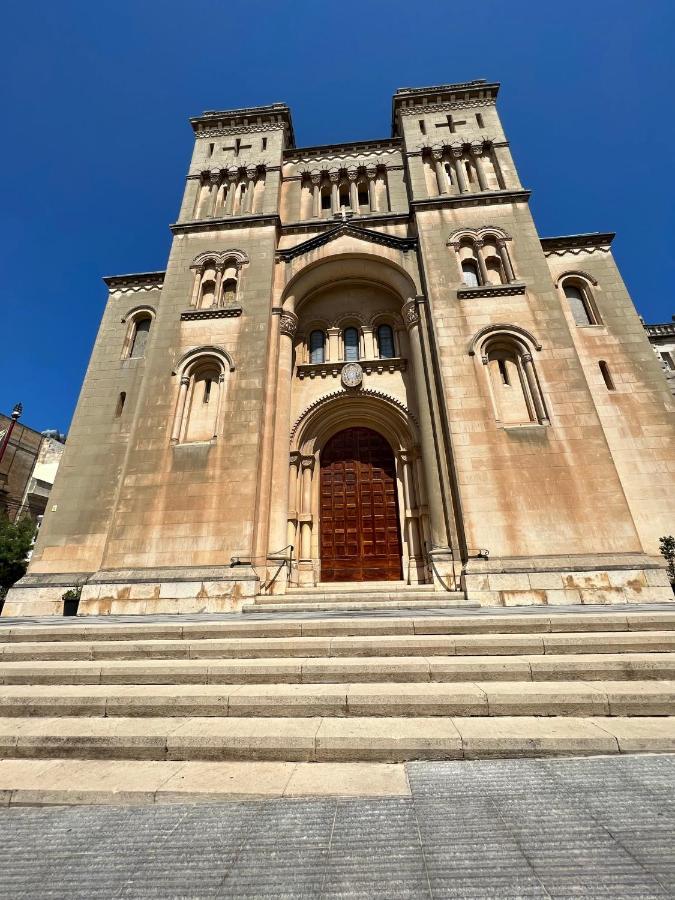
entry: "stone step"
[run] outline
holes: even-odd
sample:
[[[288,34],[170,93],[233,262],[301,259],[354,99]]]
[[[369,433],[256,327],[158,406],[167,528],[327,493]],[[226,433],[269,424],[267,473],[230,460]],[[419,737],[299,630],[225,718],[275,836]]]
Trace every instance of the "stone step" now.
[[[675,652],[675,631],[644,631],[639,632],[575,632],[557,633],[453,635],[442,634],[398,635],[385,634],[348,636],[304,637],[229,638],[190,640],[148,640],[12,643],[0,644],[0,662],[35,660],[172,659],[206,659],[383,656],[501,655],[651,652]]]
[[[530,655],[377,657],[339,657],[183,660],[147,659],[143,660],[59,661],[0,661],[0,684],[11,685],[39,684],[46,685],[117,684],[135,685],[309,683],[386,682],[393,683],[491,681],[522,681],[675,680],[675,654],[654,652],[646,653],[627,653]]]
[[[286,797],[410,797],[410,791],[404,766],[400,764],[357,762],[338,763],[170,761],[150,760],[50,759],[0,759],[0,806],[20,806],[81,804],[132,805],[175,803],[213,803]]]
[[[402,684],[382,683],[328,684],[211,685],[117,686],[103,685],[50,687],[41,685],[0,687],[0,717],[187,717],[247,717],[380,716],[384,717],[425,716],[675,716],[675,681],[551,682],[536,683],[531,681],[442,683],[436,682]]]
[[[407,600],[351,601],[343,599],[330,601],[315,601],[272,603],[260,603],[256,600],[243,602],[241,611],[245,614],[258,613],[280,613],[355,612],[395,610],[439,610],[450,609],[467,610],[480,609],[480,604],[469,603],[464,600],[463,595],[457,600],[433,600],[427,597],[424,601],[418,600]]]
[[[578,755],[675,751],[675,717],[458,717],[361,717],[263,718],[209,717],[167,718],[118,717],[0,718],[0,756],[7,758],[48,758],[164,760],[195,760],[364,761],[397,762],[419,759],[446,759]]]
[[[498,614],[417,615],[388,617],[366,616],[355,618],[345,617],[269,619],[236,619],[220,620],[148,622],[90,623],[85,620],[57,619],[53,625],[0,625],[0,643],[44,643],[90,641],[162,640],[194,640],[228,638],[243,638],[399,634],[463,634],[540,633],[616,631],[675,631],[675,611],[642,612],[632,611],[608,611],[520,614],[516,613]]]

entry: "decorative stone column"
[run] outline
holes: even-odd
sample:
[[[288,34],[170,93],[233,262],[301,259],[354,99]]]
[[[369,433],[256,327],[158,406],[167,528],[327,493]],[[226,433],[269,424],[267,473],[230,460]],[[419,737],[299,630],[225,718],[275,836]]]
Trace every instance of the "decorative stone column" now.
[[[312,486],[313,472],[315,461],[314,456],[302,456],[300,462],[301,479],[300,492],[300,498],[301,510],[298,516],[300,528],[300,550],[298,560],[298,584],[303,585],[314,585],[314,570],[311,547],[312,543]]]
[[[331,206],[333,215],[339,211],[339,172],[335,171],[329,173],[329,178],[331,186]]]
[[[489,277],[483,253],[483,243],[480,239],[473,242],[481,278],[481,282],[484,286],[490,283]]]
[[[486,174],[484,168],[484,163],[482,153],[482,146],[479,146],[473,149],[473,153],[479,185],[481,191],[485,191],[489,190]]]
[[[255,167],[249,167],[246,171],[248,183],[247,184],[247,195],[245,212],[251,215],[254,211],[255,189],[257,177],[257,171]]]
[[[413,371],[419,414],[421,437],[421,452],[429,509],[432,545],[435,547],[448,549],[448,537],[445,524],[444,510],[442,502],[440,480],[436,458],[430,408],[426,385],[425,369],[419,329],[420,319],[415,300],[410,300],[402,307],[402,315],[409,333],[409,339],[413,364]]]
[[[452,158],[454,166],[459,193],[465,193],[469,190],[463,165],[463,152],[462,148],[452,148]]]
[[[515,280],[515,276],[506,245],[506,241],[503,239],[498,239],[497,244],[498,250],[506,278],[507,282],[510,283]]]
[[[434,150],[432,153],[439,195],[443,195],[449,193],[448,179],[443,164],[443,151],[439,150]]]
[[[358,188],[357,186],[358,172],[355,168],[348,170],[348,176],[350,192],[350,199],[352,211],[355,215],[359,213]]]
[[[200,269],[196,269],[194,273],[195,277],[190,305],[192,307],[196,307],[198,304],[202,278],[202,273]]]
[[[239,175],[237,170],[231,170],[227,173],[228,187],[225,211],[225,215],[232,215],[233,213],[235,196]]]
[[[215,419],[213,439],[216,439],[220,433],[221,429],[221,425],[223,404],[225,373],[221,371],[218,381],[218,394],[216,415]]]
[[[425,564],[419,524],[419,506],[415,491],[413,468],[416,455],[413,451],[406,450],[399,453],[399,457],[402,473],[405,514],[406,537],[409,554],[408,583],[415,584],[423,583],[425,578]]]
[[[499,187],[502,190],[506,189],[506,184],[499,158],[497,150],[491,143],[489,146],[489,152]]]
[[[378,355],[375,346],[373,328],[370,326],[362,326],[361,332],[362,331],[364,347],[364,359],[369,360],[375,359]]]
[[[171,439],[172,444],[178,443],[180,439],[181,428],[184,416],[186,401],[190,379],[188,375],[183,375],[180,380],[178,399]]]
[[[312,190],[313,210],[313,216],[319,218],[321,211],[321,181],[322,179],[320,174],[313,174],[311,177]]]
[[[528,352],[521,355],[520,359],[522,363],[528,385],[529,390],[535,409],[535,413],[540,424],[549,424],[549,420],[545,409],[534,370],[532,355]]]
[[[294,313],[284,309],[280,314],[279,335],[278,373],[274,427],[274,441],[268,553],[277,553],[286,544],[289,500],[289,475],[288,471],[291,392],[293,368],[293,347],[298,321]]]
[[[337,327],[332,327],[327,329],[328,341],[328,355],[327,357],[328,361],[335,363],[339,358],[339,343],[340,329]]]
[[[214,292],[213,307],[216,308],[222,306],[222,298],[221,294],[223,274],[223,270],[219,267],[216,271]]]
[[[370,198],[370,212],[379,212],[377,198],[377,168],[373,166],[367,168],[367,176],[369,180]]]
[[[298,472],[301,458],[299,452],[295,451],[290,453],[289,462],[289,489],[287,543],[294,547],[294,556],[297,560],[299,553],[297,529],[298,517]]]
[[[218,193],[220,178],[220,174],[217,170],[210,173],[210,190],[207,217],[213,217],[215,212],[216,204]]]

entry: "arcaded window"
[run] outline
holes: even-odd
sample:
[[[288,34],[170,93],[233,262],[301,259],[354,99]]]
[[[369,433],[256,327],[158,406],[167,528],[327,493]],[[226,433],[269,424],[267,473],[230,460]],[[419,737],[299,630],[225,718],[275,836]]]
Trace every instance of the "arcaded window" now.
[[[588,289],[579,282],[565,282],[563,287],[565,296],[567,300],[575,322],[578,325],[590,325],[597,324],[597,317],[595,316]]]
[[[223,297],[222,306],[229,307],[235,305],[237,292],[237,280],[233,278],[229,278],[223,282]]]
[[[476,287],[480,285],[479,276],[479,271],[477,262],[473,259],[464,259],[462,262],[462,269],[464,284],[469,287]]]
[[[331,193],[331,187],[329,183],[324,183],[321,188],[321,208],[322,212],[330,212],[332,208]]]
[[[359,333],[357,329],[353,327],[349,327],[344,330],[343,336],[344,344],[344,357],[346,361],[356,361],[360,358],[359,345]]]
[[[377,330],[377,339],[379,355],[380,358],[392,358],[395,356],[393,330],[389,324],[381,324]]]
[[[219,432],[225,380],[225,369],[221,360],[215,356],[206,354],[197,358],[184,369],[180,382],[178,399],[172,435],[172,443],[185,443],[206,442],[214,440]]]
[[[323,331],[319,330],[313,330],[310,335],[310,363],[320,364],[325,362],[325,336]]]
[[[129,357],[136,358],[144,357],[146,350],[152,318],[149,315],[135,320],[134,327],[134,331]]]
[[[530,347],[527,341],[512,333],[499,331],[493,334],[483,342],[481,356],[487,371],[490,392],[493,402],[497,421],[504,426],[535,424],[548,424],[549,420],[541,387]]]

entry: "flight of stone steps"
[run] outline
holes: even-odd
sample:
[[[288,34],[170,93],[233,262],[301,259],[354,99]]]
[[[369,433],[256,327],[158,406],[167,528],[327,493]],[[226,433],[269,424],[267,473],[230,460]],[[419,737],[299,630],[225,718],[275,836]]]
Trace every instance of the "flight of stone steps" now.
[[[373,617],[235,618],[217,621],[107,624],[10,625],[0,629],[0,794],[12,795],[13,761],[85,760],[181,761],[371,762],[675,751],[675,612],[608,612],[478,615],[458,613]]]

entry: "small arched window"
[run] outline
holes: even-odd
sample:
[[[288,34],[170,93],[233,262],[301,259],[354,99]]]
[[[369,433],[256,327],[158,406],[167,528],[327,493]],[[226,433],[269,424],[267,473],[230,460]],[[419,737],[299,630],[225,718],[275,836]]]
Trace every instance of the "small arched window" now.
[[[331,189],[330,184],[324,183],[321,189],[321,210],[325,212],[326,211],[330,211],[332,207],[331,200]]]
[[[462,262],[462,269],[464,284],[469,287],[476,287],[480,285],[478,265],[475,259],[464,259]]]
[[[590,299],[586,289],[581,284],[572,282],[566,282],[563,287],[565,296],[569,305],[571,311],[576,325],[590,325],[597,324],[597,319],[594,314]]]
[[[313,330],[310,335],[310,363],[317,364],[325,363],[325,339],[324,332],[320,330]]]
[[[206,355],[194,361],[184,372],[180,380],[179,393],[172,434],[172,443],[180,443],[207,442],[215,439],[219,432],[225,380],[225,370],[221,360],[212,355]]]
[[[350,188],[348,182],[342,182],[339,187],[339,204],[340,208],[344,208],[349,209],[351,205],[350,200]]]
[[[395,355],[393,333],[391,326],[387,324],[381,324],[377,330],[377,338],[379,354],[379,358],[393,358]]]
[[[526,425],[531,423],[548,424],[549,420],[543,394],[530,348],[518,338],[508,333],[496,333],[483,344],[482,358],[487,370],[489,385],[497,420],[505,426]]]
[[[129,357],[136,358],[144,357],[145,355],[150,328],[152,320],[150,316],[144,316],[136,320],[134,324],[134,330]]]
[[[343,336],[344,344],[344,357],[346,361],[356,361],[360,358],[359,347],[359,331],[354,327],[349,327],[344,330]]]
[[[361,178],[357,185],[359,210],[365,209],[367,212],[370,208],[370,204],[369,189],[367,180]]]

